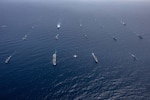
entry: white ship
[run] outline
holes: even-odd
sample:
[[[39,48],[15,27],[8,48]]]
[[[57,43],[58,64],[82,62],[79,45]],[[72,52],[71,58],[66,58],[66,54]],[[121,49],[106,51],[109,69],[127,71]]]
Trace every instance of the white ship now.
[[[132,59],[137,60],[137,57],[133,54],[129,52],[129,54],[134,58]]]
[[[58,33],[55,37],[57,41],[58,40],[59,34]]]
[[[56,53],[56,51],[52,56],[52,62],[55,67],[56,65],[56,55],[57,57]]]
[[[25,35],[22,39],[22,40],[26,40],[27,39],[27,35]]]
[[[61,26],[59,25],[61,24],[57,24],[57,29],[60,29]]]
[[[80,27],[82,27],[82,24],[80,24]]]
[[[126,23],[122,21],[121,22],[125,27],[126,25]]]
[[[9,63],[10,60],[12,56],[9,56],[5,61],[6,64]]]
[[[92,55],[96,63],[98,63],[98,60],[94,53],[92,53]]]
[[[76,58],[79,56],[75,54],[74,53],[73,57]]]

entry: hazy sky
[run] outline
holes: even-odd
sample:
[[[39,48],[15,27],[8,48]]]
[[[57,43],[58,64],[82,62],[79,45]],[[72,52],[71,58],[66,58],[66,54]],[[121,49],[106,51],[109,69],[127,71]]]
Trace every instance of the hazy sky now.
[[[125,2],[138,1],[138,2],[141,1],[141,2],[146,1],[150,1],[150,0],[0,0],[1,1],[9,1],[13,2],[16,1],[20,2],[24,1],[33,2],[34,1],[35,2],[39,1],[37,2],[41,2],[54,1],[58,1],[56,2],[60,1],[58,2],[65,1],[72,1],[85,2],[95,2],[104,1],[109,2],[110,1],[114,1],[123,2],[121,1]]]

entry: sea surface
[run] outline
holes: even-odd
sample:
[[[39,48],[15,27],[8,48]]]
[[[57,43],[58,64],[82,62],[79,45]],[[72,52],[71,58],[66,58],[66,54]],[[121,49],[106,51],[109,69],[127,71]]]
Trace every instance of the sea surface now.
[[[146,100],[150,99],[150,2],[83,2],[67,1],[35,2],[0,2],[0,100]],[[57,51],[57,65],[53,67],[52,60],[52,56],[55,51]],[[95,62],[92,56],[91,52],[94,52],[100,62],[95,63]],[[12,56],[8,64],[5,64],[5,60],[10,55]],[[62,27],[59,29],[55,28],[59,22]],[[134,60],[130,53],[134,54],[138,59]],[[59,38],[57,41],[54,37],[59,33]],[[140,34],[143,38],[142,40],[136,35]],[[21,39],[26,35],[28,36],[25,40]],[[121,23],[122,21],[126,23],[126,27]],[[72,57],[74,54],[78,55],[77,58]],[[113,40],[113,36],[117,39],[117,41]]]

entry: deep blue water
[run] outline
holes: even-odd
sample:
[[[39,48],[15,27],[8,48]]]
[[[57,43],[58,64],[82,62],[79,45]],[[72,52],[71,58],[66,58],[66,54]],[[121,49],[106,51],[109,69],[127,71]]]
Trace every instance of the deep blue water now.
[[[101,100],[105,99],[114,100],[148,100],[150,97],[150,50],[150,11],[150,4],[146,2],[129,2],[131,3],[103,2],[94,3],[88,2],[51,2],[45,3],[13,2],[1,2],[0,5],[0,75],[0,100],[74,100]],[[52,54],[57,50],[57,66],[52,66]],[[100,62],[97,65],[94,61],[91,54],[93,51]],[[12,54],[13,55],[8,64],[5,64],[5,59]],[[137,57],[137,61],[134,61],[129,52],[133,53]],[[58,30],[55,25],[60,22],[62,27]],[[27,39],[23,42],[22,37],[26,34],[28,35]],[[144,39],[139,39],[136,34],[141,34]],[[128,25],[123,26],[120,22],[122,20]],[[59,34],[59,39],[55,40],[56,34]],[[78,58],[73,58],[74,53],[78,55]],[[117,41],[113,40],[114,35],[117,39]],[[87,33],[88,39],[84,38]],[[81,23],[83,26],[79,27]]]

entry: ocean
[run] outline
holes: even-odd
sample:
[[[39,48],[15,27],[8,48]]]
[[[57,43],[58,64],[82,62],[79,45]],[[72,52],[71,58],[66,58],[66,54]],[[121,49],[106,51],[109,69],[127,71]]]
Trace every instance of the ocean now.
[[[0,4],[0,100],[132,100],[148,100],[150,97],[150,44],[150,18],[150,2],[99,2],[62,1],[38,2],[17,2],[13,1],[9,2],[1,1]],[[52,60],[52,56],[55,51],[57,52],[57,65],[53,67]],[[97,64],[95,62],[92,56],[91,52],[94,52],[99,61]],[[5,61],[10,55],[12,56],[9,62],[6,65]],[[59,38],[57,41],[54,37],[59,33]],[[56,26],[59,22],[61,26],[59,30]],[[134,60],[131,54],[136,56],[137,60]],[[139,33],[143,39],[138,38]],[[122,24],[122,21],[126,23],[126,26]],[[72,57],[76,53],[77,58]],[[26,39],[22,39],[26,34]],[[113,40],[114,36],[117,40]]]

